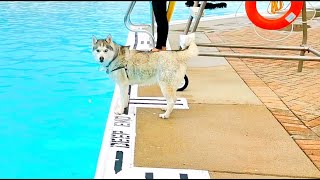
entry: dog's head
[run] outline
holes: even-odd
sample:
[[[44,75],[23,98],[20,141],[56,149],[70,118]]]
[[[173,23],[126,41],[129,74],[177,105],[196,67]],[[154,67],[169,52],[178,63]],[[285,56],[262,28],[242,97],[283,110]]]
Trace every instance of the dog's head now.
[[[93,35],[92,42],[92,52],[97,62],[104,66],[108,64],[115,56],[115,51],[116,45],[113,43],[111,35],[107,35],[109,36],[105,39],[96,39],[95,35],[94,37]]]

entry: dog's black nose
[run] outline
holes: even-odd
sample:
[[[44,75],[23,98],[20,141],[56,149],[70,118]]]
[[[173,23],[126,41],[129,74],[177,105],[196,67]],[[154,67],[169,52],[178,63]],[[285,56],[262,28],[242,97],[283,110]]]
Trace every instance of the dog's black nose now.
[[[101,63],[102,61],[103,63],[104,58],[105,57],[101,57],[99,58]]]

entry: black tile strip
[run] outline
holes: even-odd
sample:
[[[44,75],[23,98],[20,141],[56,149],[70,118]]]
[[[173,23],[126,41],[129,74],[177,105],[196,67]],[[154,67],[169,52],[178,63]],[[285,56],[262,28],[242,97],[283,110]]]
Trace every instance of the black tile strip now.
[[[153,179],[153,173],[145,173],[145,179]]]
[[[115,164],[114,169],[116,174],[122,170],[123,158],[123,152],[121,151],[117,151],[116,154]]]
[[[188,174],[181,174],[180,172],[180,179],[188,179]]]
[[[131,90],[131,85],[129,85],[129,89],[128,94],[129,94],[129,98],[130,100]]]
[[[128,105],[124,110],[124,114],[128,115],[129,109],[129,104],[130,104],[128,101]],[[131,85],[129,85],[129,87],[128,94],[130,100],[131,86]]]
[[[128,115],[129,107],[129,106],[124,109],[124,114]]]
[[[135,32],[135,41],[133,49],[136,49],[137,48],[138,40],[138,32]]]

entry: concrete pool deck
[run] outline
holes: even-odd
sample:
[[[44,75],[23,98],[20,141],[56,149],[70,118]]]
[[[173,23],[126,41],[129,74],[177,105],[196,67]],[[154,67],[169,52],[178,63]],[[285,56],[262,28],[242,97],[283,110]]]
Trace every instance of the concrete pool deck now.
[[[148,108],[137,108],[134,167],[169,168],[207,170],[212,178],[320,178],[320,79],[320,62],[304,62],[303,72],[297,73],[297,61],[268,60],[213,57],[195,57],[188,62],[188,70],[189,86],[183,91],[178,93],[178,97],[186,97],[190,110],[175,109],[168,120],[159,119],[160,109]],[[236,23],[234,18],[205,21],[200,21],[196,34],[197,43],[235,43],[255,45],[300,45],[302,40],[302,31],[293,32],[289,38],[279,42],[270,42],[262,39],[255,34],[250,22],[245,18],[238,18]],[[311,26],[308,30],[308,44],[319,50],[320,46],[320,29],[318,25],[320,20],[316,18],[311,22]],[[172,50],[177,48],[179,35],[183,33],[186,24],[170,25],[169,39]],[[199,47],[201,52],[213,52],[211,51],[250,53],[263,53],[268,52],[261,50]],[[158,97],[162,95],[158,86],[139,87],[137,96]],[[280,38],[279,33],[268,34],[268,38]],[[271,51],[280,54],[290,54],[292,51]]]

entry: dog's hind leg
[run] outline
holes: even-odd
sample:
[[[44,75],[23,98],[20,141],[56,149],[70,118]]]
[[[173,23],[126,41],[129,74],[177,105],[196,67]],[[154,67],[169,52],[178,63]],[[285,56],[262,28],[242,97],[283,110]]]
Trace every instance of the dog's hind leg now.
[[[161,91],[165,98],[167,102],[166,112],[162,114],[159,114],[159,117],[165,119],[169,118],[170,115],[173,109],[175,103],[177,99],[176,94],[176,88],[173,86],[168,85],[163,83],[159,83]]]
[[[119,85],[120,93],[120,101],[117,103],[119,103],[117,109],[116,108],[115,113],[119,115],[124,113],[124,109],[128,106],[129,97],[128,93],[129,89],[129,85],[125,84],[119,84],[118,87]]]

